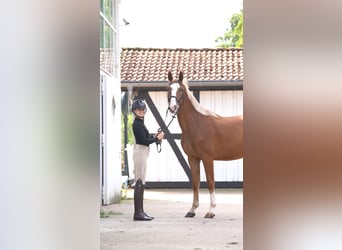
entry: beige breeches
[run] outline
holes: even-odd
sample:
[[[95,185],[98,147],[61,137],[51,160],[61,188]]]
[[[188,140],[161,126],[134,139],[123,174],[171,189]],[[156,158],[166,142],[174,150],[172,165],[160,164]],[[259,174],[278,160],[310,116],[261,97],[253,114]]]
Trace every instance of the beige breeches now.
[[[133,157],[134,167],[133,171],[135,179],[136,182],[139,179],[141,179],[144,186],[145,182],[145,180],[147,168],[147,162],[150,150],[148,146],[138,144],[134,144],[133,151]]]

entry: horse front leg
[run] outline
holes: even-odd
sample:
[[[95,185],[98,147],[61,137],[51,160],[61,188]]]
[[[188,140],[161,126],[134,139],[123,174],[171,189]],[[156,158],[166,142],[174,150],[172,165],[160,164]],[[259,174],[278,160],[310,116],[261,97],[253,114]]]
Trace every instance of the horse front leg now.
[[[192,157],[188,157],[188,159],[191,169],[192,180],[193,196],[193,203],[191,208],[185,217],[193,217],[196,215],[195,210],[198,208],[199,204],[199,197],[200,177],[200,159],[199,159]]]
[[[212,218],[215,216],[214,209],[216,206],[215,186],[214,175],[213,160],[203,160],[206,176],[208,187],[209,192],[210,196],[210,204],[209,211],[206,213],[205,218]]]

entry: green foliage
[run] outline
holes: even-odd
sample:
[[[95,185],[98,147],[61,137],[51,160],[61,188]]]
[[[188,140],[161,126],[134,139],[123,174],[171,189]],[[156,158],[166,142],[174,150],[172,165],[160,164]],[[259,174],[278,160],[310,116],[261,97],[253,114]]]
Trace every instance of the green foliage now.
[[[234,47],[240,48],[243,47],[243,12],[241,9],[241,13],[237,14],[233,14],[230,19],[230,23],[231,25],[230,29],[227,29],[225,34],[224,35],[217,38],[216,38],[215,42],[218,44],[217,47],[225,48]]]
[[[121,215],[124,213],[118,212],[117,212],[110,210],[106,210],[100,209],[100,218],[108,218],[112,215],[116,216],[117,215]]]
[[[127,143],[132,145],[133,143],[134,145],[134,138],[132,126],[134,117],[132,113],[131,113],[127,115],[127,136],[128,138]],[[124,148],[124,116],[125,115],[121,114],[121,131],[122,137],[121,135],[122,141],[122,145]]]

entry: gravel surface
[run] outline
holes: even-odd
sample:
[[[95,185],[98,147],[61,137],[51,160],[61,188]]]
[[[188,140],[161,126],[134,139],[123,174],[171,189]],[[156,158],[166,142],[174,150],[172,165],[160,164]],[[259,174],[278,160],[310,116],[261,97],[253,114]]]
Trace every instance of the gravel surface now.
[[[216,189],[216,196],[217,206],[215,210],[215,217],[211,220],[204,217],[209,208],[210,199],[207,189],[200,189],[200,205],[194,218],[184,218],[185,215],[191,207],[192,201],[192,189],[145,189],[144,211],[148,214],[156,218],[151,221],[133,221],[133,213],[134,209],[133,200],[133,189],[128,189],[123,191],[126,198],[119,203],[101,207],[102,217],[100,220],[100,232],[101,250],[107,250],[114,249],[127,250],[131,249],[162,250],[190,249],[191,250],[218,249],[243,250],[243,193],[242,189]]]

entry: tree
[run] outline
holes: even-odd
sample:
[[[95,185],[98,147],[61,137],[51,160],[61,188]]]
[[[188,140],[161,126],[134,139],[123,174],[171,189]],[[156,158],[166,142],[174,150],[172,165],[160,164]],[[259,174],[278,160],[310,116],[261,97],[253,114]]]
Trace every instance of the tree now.
[[[231,28],[226,30],[226,32],[223,36],[216,38],[215,42],[218,44],[216,47],[226,48],[231,47],[236,47],[240,48],[243,47],[243,12],[241,9],[241,13],[237,14],[233,14],[230,19]]]

